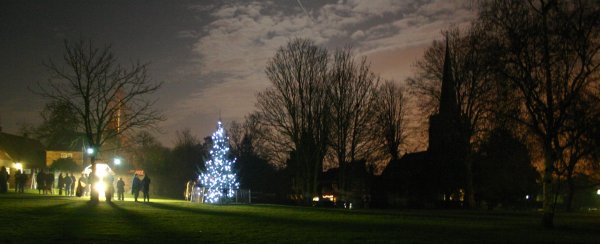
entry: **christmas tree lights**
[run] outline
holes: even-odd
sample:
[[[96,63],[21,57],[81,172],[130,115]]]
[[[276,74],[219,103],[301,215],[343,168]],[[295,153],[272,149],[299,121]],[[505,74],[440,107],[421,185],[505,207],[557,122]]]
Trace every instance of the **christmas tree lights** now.
[[[199,176],[200,183],[205,187],[204,201],[208,203],[218,203],[222,198],[233,197],[234,190],[239,188],[239,184],[236,175],[233,171],[235,160],[226,159],[229,152],[229,143],[222,125],[221,121],[218,121],[217,126],[217,131],[212,134],[213,147],[210,153],[210,159],[205,163],[206,171],[201,173]]]

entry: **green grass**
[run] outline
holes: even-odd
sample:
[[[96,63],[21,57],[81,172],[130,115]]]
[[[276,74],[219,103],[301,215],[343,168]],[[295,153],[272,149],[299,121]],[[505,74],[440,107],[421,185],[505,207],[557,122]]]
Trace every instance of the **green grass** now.
[[[403,211],[323,209],[317,208],[271,205],[217,205],[195,204],[177,200],[153,199],[151,203],[137,203],[132,201],[91,204],[85,199],[66,197],[8,193],[0,195],[0,242],[28,243],[33,242],[122,243],[126,242],[175,243],[235,242],[254,243],[292,242],[296,243],[357,242],[478,242],[596,242],[600,242],[600,213],[561,213],[556,216],[556,229],[546,230],[540,227],[540,214],[535,212],[462,211],[420,210]]]

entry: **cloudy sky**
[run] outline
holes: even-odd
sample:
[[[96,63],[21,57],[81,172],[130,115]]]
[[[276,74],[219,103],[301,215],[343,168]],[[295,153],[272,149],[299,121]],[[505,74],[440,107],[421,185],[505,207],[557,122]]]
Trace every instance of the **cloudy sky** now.
[[[441,30],[454,25],[465,25],[477,15],[473,0],[433,0],[429,1],[387,0],[310,1],[306,0],[245,1],[39,1],[1,1],[0,6],[0,122],[4,132],[17,133],[22,124],[36,125],[40,123],[39,113],[46,102],[27,89],[47,79],[47,73],[42,63],[47,60],[60,58],[63,51],[63,40],[91,39],[98,45],[111,44],[116,55],[124,63],[137,60],[150,63],[150,73],[153,81],[165,83],[154,97],[159,99],[158,109],[162,110],[168,119],[160,125],[164,133],[156,135],[165,145],[172,146],[177,130],[188,128],[199,137],[209,136],[214,129],[220,112],[225,123],[241,119],[254,109],[255,94],[270,85],[264,74],[265,64],[278,48],[294,37],[313,38],[318,44],[332,49],[351,45],[358,55],[366,55],[372,64],[372,68],[383,77],[401,83],[412,74],[412,65],[434,39],[442,39]]]

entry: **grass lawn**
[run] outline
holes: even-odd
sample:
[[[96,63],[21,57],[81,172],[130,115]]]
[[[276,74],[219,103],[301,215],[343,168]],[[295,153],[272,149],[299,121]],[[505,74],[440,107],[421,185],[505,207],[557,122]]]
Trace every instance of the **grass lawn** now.
[[[119,243],[127,242],[177,243],[235,242],[253,243],[292,242],[298,243],[311,242],[325,243],[366,242],[478,242],[583,242],[600,243],[600,213],[559,213],[555,220],[557,227],[550,231],[540,227],[540,214],[535,212],[464,211],[420,210],[401,211],[329,209],[272,205],[217,205],[195,204],[177,200],[154,199],[149,203],[132,202],[130,198],[123,202],[90,204],[86,199],[66,197],[8,193],[0,195],[0,243],[49,242]]]

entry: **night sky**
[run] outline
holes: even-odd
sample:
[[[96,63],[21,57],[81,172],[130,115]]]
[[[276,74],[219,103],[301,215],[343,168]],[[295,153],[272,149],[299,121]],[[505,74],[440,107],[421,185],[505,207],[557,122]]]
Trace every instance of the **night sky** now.
[[[137,60],[150,63],[149,70],[152,80],[164,82],[163,86],[152,98],[159,98],[158,107],[168,119],[159,125],[164,133],[156,135],[165,146],[172,146],[176,131],[190,128],[193,134],[201,138],[210,135],[215,128],[219,113],[226,124],[234,120],[242,120],[245,115],[254,110],[255,94],[270,85],[263,72],[266,63],[279,47],[294,37],[307,37],[331,49],[352,45],[358,55],[366,55],[372,64],[372,68],[384,78],[402,82],[413,73],[411,66],[433,40],[442,38],[441,30],[456,25],[465,25],[476,16],[476,8],[471,0],[457,1],[448,0],[428,1],[373,0],[357,1],[212,1],[1,1],[0,7],[0,123],[4,132],[16,134],[22,124],[38,125],[41,121],[39,114],[46,101],[27,90],[38,82],[47,80],[47,72],[42,64],[49,59],[59,60],[64,50],[63,40],[91,39],[98,46],[111,43],[115,55],[124,63]]]

